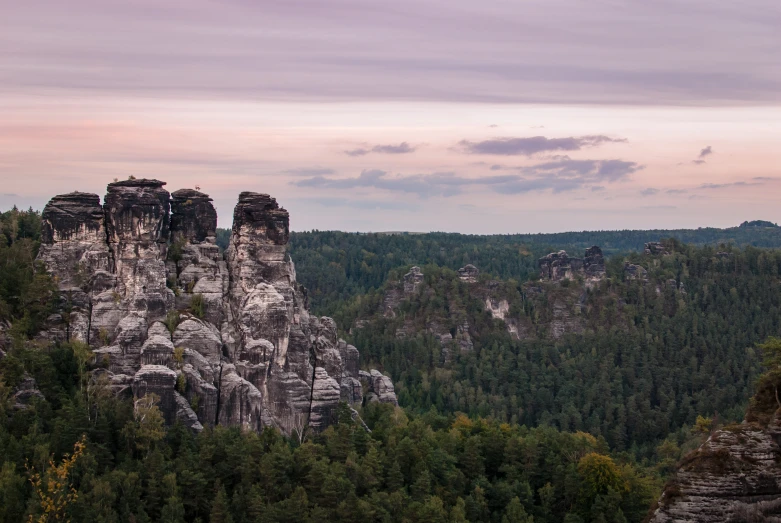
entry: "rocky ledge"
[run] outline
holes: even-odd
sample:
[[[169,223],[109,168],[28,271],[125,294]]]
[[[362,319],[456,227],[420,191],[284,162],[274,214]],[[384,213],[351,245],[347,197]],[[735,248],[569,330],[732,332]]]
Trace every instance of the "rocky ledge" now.
[[[169,194],[160,180],[133,179],[110,184],[102,207],[98,195],[77,192],[53,197],[43,212],[43,239],[38,259],[54,277],[63,295],[62,311],[52,316],[42,336],[54,342],[78,340],[90,345],[112,388],[119,393],[132,393],[138,398],[153,392],[167,422],[180,422],[193,430],[217,424],[238,426],[257,431],[269,425],[289,434],[307,429],[321,430],[334,422],[339,401],[353,404],[371,401],[397,403],[391,380],[375,370],[359,371],[359,350],[338,339],[334,320],[310,316],[305,291],[296,281],[295,269],[288,255],[289,215],[272,196],[243,191],[235,208],[233,230],[228,249],[223,254],[215,242],[217,215],[209,195],[187,188]],[[423,277],[417,275],[408,283],[414,288]]]

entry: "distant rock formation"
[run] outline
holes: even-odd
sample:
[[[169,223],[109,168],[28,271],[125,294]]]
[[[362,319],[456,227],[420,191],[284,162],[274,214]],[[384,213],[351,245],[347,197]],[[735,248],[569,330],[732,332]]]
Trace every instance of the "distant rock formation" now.
[[[566,279],[573,279],[577,274],[588,278],[594,280],[603,278],[605,274],[605,264],[604,257],[601,250],[598,246],[592,246],[585,251],[584,258],[572,258],[563,250],[549,254],[544,257],[539,259],[538,264],[540,268],[540,276],[542,280],[559,281]]]
[[[116,392],[131,391],[137,399],[154,392],[167,423],[178,421],[195,431],[217,424],[238,426],[257,431],[270,425],[289,435],[309,427],[318,432],[334,422],[339,400],[354,404],[376,398],[397,404],[389,377],[375,377],[365,394],[360,378],[358,350],[338,339],[333,319],[310,316],[304,289],[296,282],[295,270],[286,250],[289,234],[289,215],[270,195],[242,192],[235,209],[232,236],[223,256],[214,238],[218,218],[209,195],[185,188],[170,195],[159,180],[133,179],[109,184],[103,207],[97,194],[73,193],[54,197],[44,209],[42,243],[38,258],[54,277],[64,297],[61,312],[50,317],[43,336],[52,340],[79,340],[92,346],[97,363],[106,366],[106,380]],[[419,270],[404,281],[413,291],[423,278]]]
[[[413,266],[408,273],[404,274],[399,282],[399,286],[388,289],[383,298],[383,307],[384,315],[391,318],[396,316],[396,309],[404,298],[416,293],[424,281],[424,276],[422,270],[417,266]]]
[[[475,266],[471,264],[467,264],[466,266],[459,269],[458,270],[459,279],[467,283],[473,283],[477,282],[479,275],[479,270]]]
[[[424,276],[420,268],[416,266],[413,266],[408,273],[404,275],[403,280],[403,288],[405,294],[410,294],[415,293],[420,285],[424,280]]]
[[[630,262],[625,262],[623,272],[625,280],[637,280],[645,282],[649,281],[648,280],[648,273],[646,269],[639,265],[628,263]]]
[[[605,260],[601,248],[597,246],[592,246],[585,251],[584,260],[584,271],[586,275],[591,278],[596,278],[598,279],[604,277],[605,273]]]
[[[644,254],[649,255],[669,255],[670,253],[666,248],[663,243],[659,242],[649,242],[644,244]]]

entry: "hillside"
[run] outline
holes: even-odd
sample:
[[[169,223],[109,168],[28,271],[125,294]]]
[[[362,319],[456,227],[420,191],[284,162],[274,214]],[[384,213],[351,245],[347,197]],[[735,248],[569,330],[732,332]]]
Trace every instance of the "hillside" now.
[[[661,486],[657,471],[611,450],[603,438],[546,427],[534,428],[448,413],[419,413],[384,402],[391,380],[371,372],[366,397],[351,396],[338,404],[338,394],[315,398],[318,380],[339,384],[309,363],[312,397],[308,402],[310,430],[298,425],[289,431],[266,403],[268,388],[250,386],[260,373],[237,375],[257,368],[263,355],[223,346],[205,355],[199,352],[216,348],[209,324],[232,311],[229,304],[197,290],[225,269],[230,283],[238,282],[231,263],[212,263],[219,253],[208,237],[214,220],[206,195],[175,193],[175,214],[169,218],[160,182],[141,180],[109,186],[109,213],[101,212],[96,195],[62,195],[43,214],[13,210],[2,214],[0,253],[0,522],[35,520],[171,522],[418,521],[639,521]],[[258,256],[279,253],[287,216],[265,195],[242,194],[237,208],[245,220],[229,251],[255,248],[237,258],[259,270],[241,272],[257,289],[268,291],[269,262],[282,261],[273,268],[286,270],[286,257]],[[301,344],[312,343],[308,356],[331,369],[344,362],[343,383],[347,384],[358,363],[355,348],[331,339],[331,328],[313,340],[304,336],[288,345],[287,357],[302,360]],[[265,383],[280,392],[296,378],[276,356]],[[267,335],[285,326],[286,315],[275,315],[272,326],[259,324],[258,334]],[[267,301],[244,299],[239,302],[256,307],[244,318],[261,318]],[[305,291],[285,276],[276,285],[294,296]],[[142,344],[144,319],[153,320],[150,337]],[[293,322],[306,317],[305,300],[300,300]],[[136,372],[130,385],[117,372]],[[170,286],[153,284],[167,272]],[[119,322],[113,331],[104,327],[112,319]],[[100,233],[109,219],[111,235]],[[187,336],[185,327],[203,326]],[[165,307],[144,309],[163,300]],[[166,242],[167,231],[173,232],[173,243]],[[162,264],[166,247],[172,255]]]
[[[203,362],[196,354],[212,337],[186,336],[183,327],[229,318],[234,305],[197,291],[215,275],[235,286],[243,273],[257,291],[286,264],[283,242],[286,213],[264,195],[243,194],[236,209],[247,209],[243,232],[224,256],[209,239],[213,221],[207,195],[178,193],[173,217],[145,206],[145,226],[168,223],[174,241],[155,239],[153,249],[130,230],[114,229],[128,246],[121,263],[148,269],[116,273],[130,283],[101,290],[99,278],[84,278],[77,264],[100,262],[104,235],[83,237],[91,227],[70,228],[72,212],[41,227],[41,215],[32,211],[3,213],[0,247],[0,453],[2,457],[0,522],[57,514],[81,521],[488,521],[553,522],[642,521],[682,452],[700,443],[690,430],[704,415],[722,422],[741,419],[760,363],[754,344],[781,331],[781,252],[765,248],[696,246],[668,240],[605,257],[597,248],[569,248],[569,254],[539,245],[485,244],[491,258],[470,243],[409,243],[406,235],[387,235],[360,255],[321,244],[303,261],[274,285],[297,299],[291,317],[262,315],[268,302],[236,295],[238,304],[258,306],[242,320],[270,318],[255,330],[262,336],[305,318],[307,301],[315,298],[289,276],[304,280],[308,263],[323,269],[321,254],[333,258],[319,274],[349,274],[317,284],[334,319],[317,319],[329,331],[291,341],[287,358],[309,357],[342,378],[344,398],[306,396],[312,423],[308,431],[276,421],[264,388],[250,388],[257,362],[227,343]],[[146,311],[163,319],[154,323],[155,341],[170,324],[178,347],[167,357],[168,343],[140,344],[121,321],[113,331],[78,322],[126,305],[137,316],[154,298],[173,294],[172,309]],[[160,359],[158,373],[177,376],[174,386],[145,376],[129,389],[110,377],[123,365],[134,370],[135,357]],[[445,265],[392,265],[406,247],[444,257]],[[223,370],[212,374],[217,406],[193,393],[209,364]],[[77,497],[29,481],[61,473]],[[111,221],[135,205],[135,188],[129,196],[112,196]],[[375,367],[391,377],[401,406],[374,401],[388,394],[389,378],[356,370],[364,369]],[[73,284],[105,299],[102,307],[82,309]],[[267,376],[280,395],[292,378],[285,363]],[[175,411],[146,390],[184,398]],[[157,265],[169,277],[167,286],[150,287]],[[491,270],[465,263],[451,270],[457,260],[485,260]],[[95,330],[89,345],[69,339]],[[231,263],[257,263],[239,272]],[[337,282],[353,282],[342,295]],[[149,257],[147,263],[133,258],[138,251]],[[146,278],[146,285],[131,285],[133,278]],[[357,381],[368,395],[355,396]],[[55,200],[61,210],[70,199]],[[359,282],[372,284],[362,293]]]
[[[668,230],[585,231],[548,234],[488,235],[483,236],[443,233],[411,234],[360,234],[331,231],[291,232],[290,251],[303,285],[307,287],[313,310],[319,314],[330,315],[336,302],[379,288],[386,281],[390,270],[403,266],[434,264],[454,270],[471,263],[496,278],[523,281],[536,278],[538,273],[537,260],[548,253],[563,249],[572,253],[581,253],[592,245],[599,245],[608,258],[642,251],[645,243],[673,237],[681,243],[718,248],[721,244],[742,247],[781,248],[781,228],[735,227],[725,229],[711,228]]]
[[[698,414],[740,420],[760,363],[752,346],[781,329],[781,251],[730,248],[726,251],[666,242],[666,253],[628,255],[625,260],[615,257],[607,263],[605,277],[594,278],[576,272],[572,279],[534,281],[500,280],[481,274],[473,282],[458,272],[432,265],[393,272],[383,288],[346,302],[334,311],[334,317],[350,342],[362,347],[364,356],[393,377],[401,405],[423,412],[433,407],[442,412],[458,411],[534,426],[542,424],[604,436],[612,448],[632,450],[639,456],[651,457],[658,441],[694,422]]]

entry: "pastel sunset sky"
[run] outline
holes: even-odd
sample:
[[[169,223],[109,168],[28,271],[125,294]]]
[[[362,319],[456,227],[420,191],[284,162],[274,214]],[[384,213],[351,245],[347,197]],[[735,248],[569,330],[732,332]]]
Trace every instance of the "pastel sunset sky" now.
[[[0,210],[16,205],[41,209],[51,195],[78,190],[105,194],[105,183],[130,176],[165,179],[169,191],[198,185],[215,199],[222,227],[228,226],[239,191],[268,192],[290,211],[292,229],[448,231],[470,233],[546,232],[589,229],[729,227],[748,219],[781,220],[781,3],[777,0],[448,0],[185,0],[77,0],[0,2]]]

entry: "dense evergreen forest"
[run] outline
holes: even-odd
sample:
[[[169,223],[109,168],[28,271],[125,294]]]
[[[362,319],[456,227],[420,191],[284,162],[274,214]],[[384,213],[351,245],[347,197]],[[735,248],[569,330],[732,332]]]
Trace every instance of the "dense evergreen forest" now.
[[[562,235],[556,238],[442,235],[351,235],[340,233],[294,233],[291,247],[300,280],[310,287],[312,302],[335,317],[344,336],[360,347],[365,364],[374,363],[392,374],[402,407],[370,403],[359,410],[369,432],[343,408],[337,425],[299,441],[269,429],[260,434],[219,427],[195,435],[180,426],[165,427],[157,405],[114,396],[98,376],[89,375],[93,362],[88,348],[78,343],[45,344],[35,333],[58,301],[56,283],[34,262],[40,237],[40,214],[14,209],[0,216],[0,521],[201,522],[375,521],[390,522],[641,522],[682,452],[697,445],[712,423],[740,417],[759,365],[754,344],[769,335],[779,335],[781,253],[749,245],[774,245],[771,229],[753,227],[705,233],[694,244],[734,243],[718,249],[667,241],[671,255],[649,258],[636,251],[646,242],[671,232],[624,233],[628,237]],[[565,247],[576,255],[595,242],[612,254],[605,279],[590,286],[581,280],[534,283],[538,256]],[[414,293],[403,294],[388,310],[387,296],[413,263],[422,265],[424,279]],[[623,279],[623,260],[647,267],[648,283]],[[470,262],[483,271],[477,283],[462,282],[454,270]],[[560,303],[580,311],[554,336]],[[39,393],[21,406],[13,398],[34,377]],[[485,298],[508,302],[505,320],[486,311]],[[450,345],[433,336],[438,329],[453,333]]]
[[[753,345],[781,332],[781,251],[752,248],[730,248],[719,256],[714,248],[688,246],[672,241],[667,243],[671,255],[651,257],[634,252],[626,259],[648,267],[648,282],[623,279],[623,258],[609,261],[607,278],[587,288],[578,281],[520,283],[516,281],[493,281],[486,278],[471,284],[460,281],[457,272],[433,265],[422,267],[425,278],[417,292],[407,294],[389,316],[387,301],[403,271],[393,271],[386,287],[349,300],[332,312],[349,341],[361,348],[362,356],[392,375],[401,404],[421,413],[433,407],[442,412],[458,411],[531,426],[549,425],[570,431],[584,431],[605,437],[613,449],[630,450],[639,458],[652,458],[659,441],[695,423],[698,415],[716,416],[725,421],[741,419],[760,363]],[[485,298],[509,301],[506,320],[497,319],[486,309]],[[459,348],[459,333],[467,331],[472,346]],[[437,337],[437,331],[453,334],[453,340],[443,344]],[[551,333],[557,322],[564,332],[556,338]],[[573,312],[559,321],[556,316],[563,309]],[[511,324],[522,334],[514,337],[507,330]]]
[[[481,236],[445,233],[411,234],[364,234],[329,231],[291,232],[290,253],[296,265],[299,281],[308,289],[313,310],[321,314],[330,315],[339,302],[381,287],[388,277],[389,271],[400,266],[433,264],[455,270],[471,263],[484,272],[498,278],[524,281],[538,277],[537,259],[547,253],[564,249],[572,256],[582,256],[585,249],[594,245],[600,246],[607,257],[641,251],[645,243],[672,237],[683,243],[697,245],[727,245],[781,248],[781,227],[744,226],[727,229],[709,228],[673,230],[615,231],[589,231],[546,234],[488,235]],[[227,235],[223,233],[223,244],[227,245]]]

